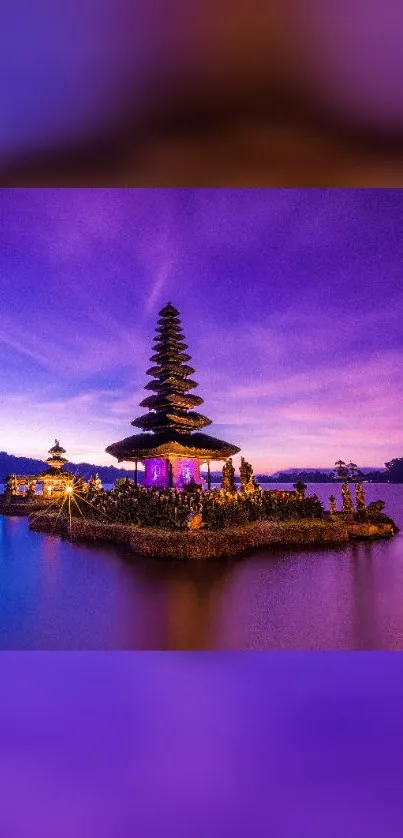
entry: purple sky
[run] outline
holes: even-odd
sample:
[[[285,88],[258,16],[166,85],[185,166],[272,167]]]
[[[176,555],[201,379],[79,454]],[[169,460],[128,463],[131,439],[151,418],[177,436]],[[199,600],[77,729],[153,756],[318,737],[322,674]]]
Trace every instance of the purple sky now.
[[[139,413],[158,310],[170,299],[180,310],[206,414],[215,421],[209,432],[239,446],[258,471],[294,466],[331,466],[339,457],[372,467],[403,453],[403,435],[400,406],[403,394],[401,370],[403,297],[403,196],[401,190],[193,190],[93,189],[4,190],[0,192],[1,239],[0,262],[1,451],[42,457],[57,436],[72,459],[107,464],[115,462],[103,451],[108,444],[134,432],[129,423]]]
[[[403,687],[400,657],[386,654],[224,654],[62,654],[10,654],[2,656],[2,688],[0,692],[0,780],[1,784],[0,835],[30,838],[118,838],[135,835],[150,838],[163,835],[226,838],[275,836],[279,838],[362,838],[399,838],[403,811],[400,774],[403,730],[402,715]]]

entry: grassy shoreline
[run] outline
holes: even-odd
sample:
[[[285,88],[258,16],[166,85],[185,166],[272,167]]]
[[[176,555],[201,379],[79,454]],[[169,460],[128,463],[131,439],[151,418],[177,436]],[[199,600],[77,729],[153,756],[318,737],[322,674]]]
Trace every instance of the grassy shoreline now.
[[[78,541],[124,545],[134,553],[155,558],[168,559],[207,559],[232,558],[261,547],[279,547],[287,545],[296,547],[344,544],[357,539],[369,540],[392,537],[397,530],[392,521],[377,523],[368,522],[362,523],[327,519],[323,520],[259,521],[248,523],[242,526],[217,530],[179,531],[120,524],[96,522],[84,519],[73,518],[70,526],[68,519],[52,514],[36,514],[30,520],[30,528],[35,531],[55,534]]]

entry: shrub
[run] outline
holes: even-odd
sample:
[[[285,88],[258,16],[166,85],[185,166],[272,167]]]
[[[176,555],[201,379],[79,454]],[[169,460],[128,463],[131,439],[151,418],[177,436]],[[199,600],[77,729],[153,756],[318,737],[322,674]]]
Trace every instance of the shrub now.
[[[385,503],[381,500],[370,502],[366,508],[366,519],[375,522],[381,522],[385,521],[386,517],[383,512],[385,505]]]
[[[176,489],[163,489],[136,487],[129,478],[117,480],[112,491],[99,490],[88,494],[85,502],[80,502],[80,498],[76,498],[78,505],[72,504],[72,512],[74,516],[83,515],[88,519],[148,527],[171,529],[187,529],[190,517],[200,513],[203,527],[213,529],[244,525],[245,523],[260,520],[288,520],[321,518],[323,514],[323,506],[315,495],[303,498],[295,492],[275,491],[264,491],[258,488],[253,492],[236,492],[220,490],[204,492],[196,486],[191,492],[180,491]]]

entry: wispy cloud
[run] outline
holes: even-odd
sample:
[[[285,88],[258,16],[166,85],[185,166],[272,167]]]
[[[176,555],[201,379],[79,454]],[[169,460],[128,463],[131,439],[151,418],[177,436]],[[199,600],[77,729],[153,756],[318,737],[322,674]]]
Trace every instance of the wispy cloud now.
[[[163,290],[165,289],[167,282],[170,276],[173,262],[169,257],[157,269],[147,300],[145,308],[146,313],[149,314],[155,310],[157,304],[161,299]]]
[[[399,455],[403,442],[400,425],[403,289],[400,273],[403,256],[401,236],[397,234],[403,198],[383,191],[291,190],[10,190],[4,204],[3,244],[1,252],[0,357],[4,372],[0,395],[0,447],[23,453],[44,451],[55,434],[64,437],[70,449],[110,462],[103,450],[111,441],[134,432],[129,423],[139,413],[158,308],[170,298],[180,311],[204,402],[203,411],[215,421],[208,431],[239,444],[259,468],[332,462],[344,446],[363,464]]]

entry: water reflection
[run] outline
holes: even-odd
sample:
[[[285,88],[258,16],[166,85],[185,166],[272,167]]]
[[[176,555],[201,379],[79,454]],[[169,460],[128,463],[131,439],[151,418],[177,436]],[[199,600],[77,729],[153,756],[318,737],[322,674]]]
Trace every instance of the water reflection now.
[[[139,586],[143,595],[140,602],[141,614],[141,648],[165,650],[198,650],[214,648],[217,641],[217,617],[220,611],[230,575],[236,566],[236,562],[226,562],[220,563],[199,561],[193,562],[172,562],[168,564],[161,561],[137,558],[132,568],[132,573],[128,587],[119,592],[123,630],[126,640],[130,647],[139,647],[139,615],[133,611],[133,601],[138,598]]]
[[[171,562],[144,559],[113,547],[72,544],[53,536],[30,532],[26,519],[0,517],[0,649],[155,649],[159,650],[224,649],[403,649],[403,532],[392,540],[310,550],[262,550],[242,560]]]
[[[350,556],[349,571],[351,578],[351,648],[367,650],[376,649],[381,639],[381,627],[378,621],[376,580],[375,576],[373,544],[353,544],[349,549]]]

